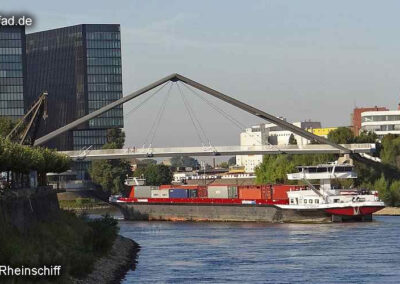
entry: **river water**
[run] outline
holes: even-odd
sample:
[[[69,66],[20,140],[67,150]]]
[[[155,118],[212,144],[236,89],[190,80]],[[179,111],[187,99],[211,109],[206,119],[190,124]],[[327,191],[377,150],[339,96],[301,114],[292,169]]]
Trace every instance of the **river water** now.
[[[225,223],[163,222],[142,222],[120,221],[121,234],[138,242],[141,246],[136,270],[128,272],[122,283],[251,283],[400,283],[400,217],[385,217],[374,217],[374,222],[366,223],[304,224]]]

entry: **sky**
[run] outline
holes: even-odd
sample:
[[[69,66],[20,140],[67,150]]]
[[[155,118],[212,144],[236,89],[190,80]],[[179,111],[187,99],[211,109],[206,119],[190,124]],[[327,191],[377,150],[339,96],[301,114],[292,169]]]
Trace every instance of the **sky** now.
[[[34,24],[27,33],[83,23],[116,23],[121,25],[123,78],[124,96],[171,73],[179,73],[274,115],[286,117],[288,121],[317,120],[325,127],[350,125],[350,114],[355,106],[384,106],[395,110],[400,100],[400,52],[399,21],[400,1],[326,1],[314,0],[292,1],[287,0],[265,1],[202,0],[158,1],[145,0],[91,1],[53,1],[1,0],[0,14],[24,13],[33,16]],[[126,145],[139,147],[152,141],[152,146],[199,146],[201,142],[188,114],[177,86],[171,86],[165,110],[159,124],[154,122],[168,93],[168,85],[136,111],[128,113],[145,98],[125,104],[125,131],[127,135]],[[181,85],[183,92],[212,145],[238,145],[240,129]],[[261,123],[259,119],[201,94],[205,98],[239,120],[242,125],[249,126]],[[150,132],[153,125],[159,125],[153,140]]]

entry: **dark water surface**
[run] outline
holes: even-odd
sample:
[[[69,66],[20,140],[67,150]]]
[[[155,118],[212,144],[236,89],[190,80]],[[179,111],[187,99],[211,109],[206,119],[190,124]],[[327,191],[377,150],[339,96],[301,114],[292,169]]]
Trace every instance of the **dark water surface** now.
[[[120,221],[121,234],[134,240],[141,245],[136,271],[129,271],[122,283],[224,283],[231,282],[254,283],[400,283],[400,217],[375,217],[373,223],[343,223],[316,225],[312,224],[273,224],[251,223],[203,223],[181,222],[140,222]]]

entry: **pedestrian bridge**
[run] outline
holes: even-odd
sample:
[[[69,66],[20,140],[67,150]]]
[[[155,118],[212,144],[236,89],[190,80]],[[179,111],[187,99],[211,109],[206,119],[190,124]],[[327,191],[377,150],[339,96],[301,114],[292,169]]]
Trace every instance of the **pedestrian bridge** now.
[[[343,152],[336,147],[325,144],[310,144],[301,146],[295,145],[272,145],[250,146],[221,146],[199,147],[181,147],[159,148],[138,148],[116,149],[89,150],[71,151],[63,151],[62,153],[67,155],[74,160],[83,160],[118,159],[164,157],[187,156],[224,156],[247,155],[285,154],[319,154],[323,153],[340,154]],[[343,147],[355,153],[371,153],[375,151],[375,144],[364,143],[362,144],[339,144]]]

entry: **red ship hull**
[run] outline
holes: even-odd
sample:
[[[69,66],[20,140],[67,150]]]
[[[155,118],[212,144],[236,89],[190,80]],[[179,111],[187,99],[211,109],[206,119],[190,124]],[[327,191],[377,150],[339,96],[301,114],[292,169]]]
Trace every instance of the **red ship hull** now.
[[[384,206],[363,206],[361,207],[353,207],[335,208],[325,209],[325,213],[326,212],[333,215],[346,216],[362,216],[371,214],[380,210],[384,208]]]

